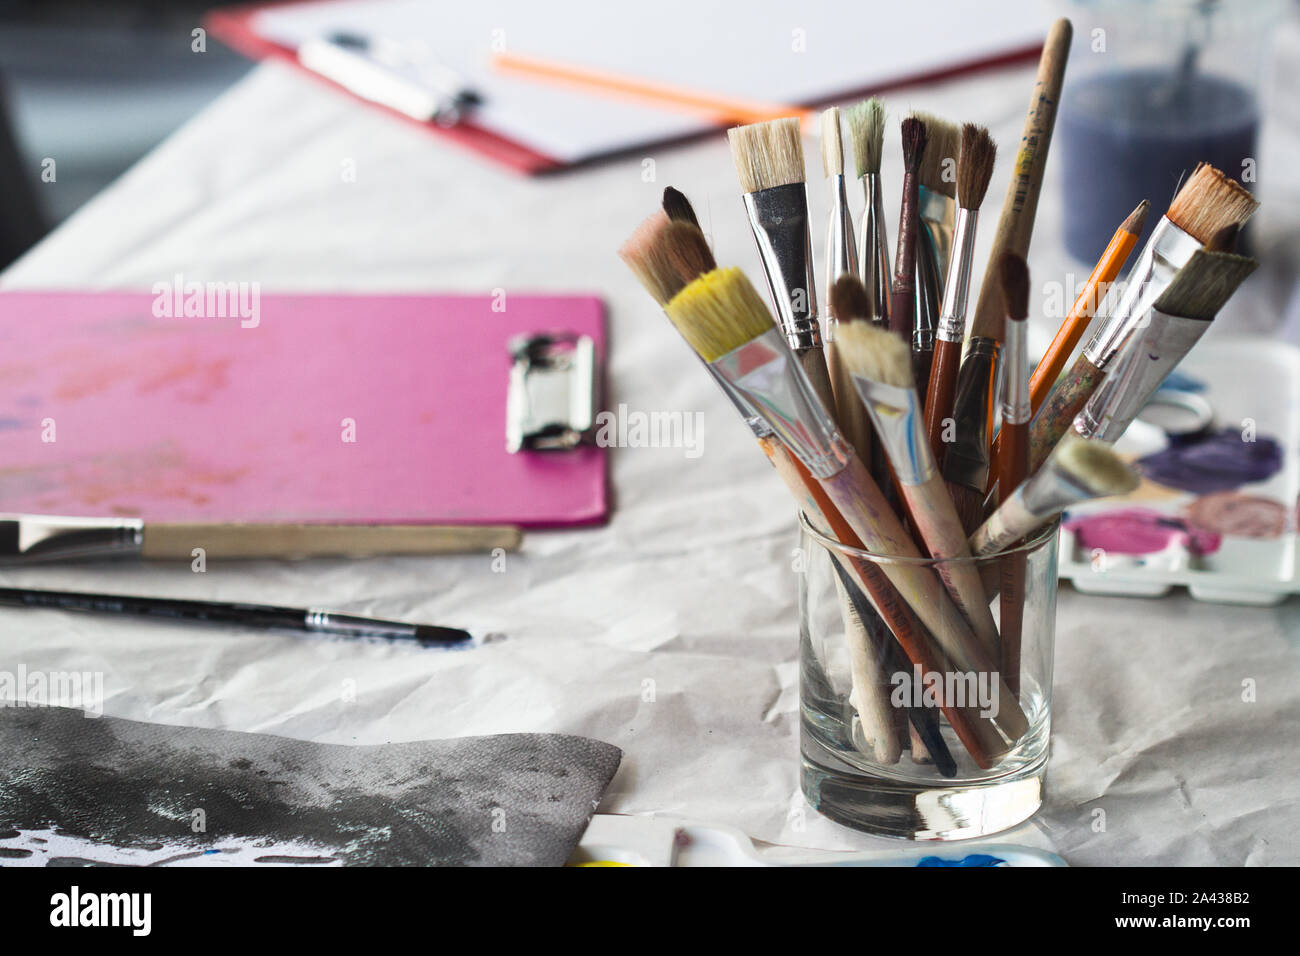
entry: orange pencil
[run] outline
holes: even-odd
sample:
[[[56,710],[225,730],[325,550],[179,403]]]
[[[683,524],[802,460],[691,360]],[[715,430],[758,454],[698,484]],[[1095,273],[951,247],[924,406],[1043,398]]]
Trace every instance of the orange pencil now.
[[[1029,394],[1031,414],[1038,411],[1087,328],[1110,285],[1119,275],[1136,245],[1148,213],[1149,201],[1143,200],[1119,227],[1092,272],[1042,359],[1030,377]],[[996,484],[1001,469],[1002,437],[999,433],[993,444],[994,467],[990,469],[990,489]]]
[[[498,70],[579,87],[594,92],[633,98],[698,114],[716,121],[743,124],[759,123],[794,115],[799,117],[804,128],[810,130],[817,121],[817,112],[803,108],[695,91],[651,80],[514,53],[502,52],[492,56],[492,66]]]

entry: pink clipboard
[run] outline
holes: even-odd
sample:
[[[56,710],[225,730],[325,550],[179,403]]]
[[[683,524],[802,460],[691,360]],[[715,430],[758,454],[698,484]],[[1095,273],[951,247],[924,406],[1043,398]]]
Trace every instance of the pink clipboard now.
[[[604,305],[591,296],[443,296],[253,295],[251,289],[223,318],[164,314],[189,298],[160,286],[150,293],[0,292],[0,512],[94,516],[136,516],[155,521],[515,524],[532,528],[600,523],[608,514],[605,449],[585,444],[573,450],[506,452],[506,404],[512,361],[507,344],[516,336],[556,330],[589,336],[594,341],[597,369],[604,365]]]

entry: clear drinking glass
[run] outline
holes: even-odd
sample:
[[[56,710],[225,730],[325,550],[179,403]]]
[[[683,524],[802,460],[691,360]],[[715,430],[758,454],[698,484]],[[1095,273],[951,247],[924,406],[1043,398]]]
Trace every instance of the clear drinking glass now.
[[[835,821],[879,835],[918,839],[951,840],[987,835],[1021,823],[1039,808],[1048,749],[1057,579],[1057,522],[1016,547],[987,557],[963,559],[979,571],[999,633],[997,647],[986,647],[988,670],[960,670],[950,663],[941,643],[916,615],[907,641],[900,641],[866,598],[865,578],[888,582],[901,574],[944,574],[959,562],[882,556],[841,545],[802,522],[806,570],[799,578],[802,789],[811,806]],[[1019,608],[1019,663],[1007,631],[1015,630],[1015,608]],[[1022,713],[1024,731],[1013,740],[995,725],[1014,728]],[[916,760],[932,749],[929,761]],[[984,750],[981,762],[971,754]]]

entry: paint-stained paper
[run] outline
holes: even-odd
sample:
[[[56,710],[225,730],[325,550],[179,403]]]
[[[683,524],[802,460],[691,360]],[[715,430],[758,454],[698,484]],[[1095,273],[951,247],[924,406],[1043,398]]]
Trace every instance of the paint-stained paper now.
[[[363,746],[312,743],[278,736],[189,728],[83,715],[81,711],[54,707],[0,708],[0,865],[176,864],[425,865],[562,865],[573,851],[622,757],[619,748],[583,737],[554,734],[510,734]]]

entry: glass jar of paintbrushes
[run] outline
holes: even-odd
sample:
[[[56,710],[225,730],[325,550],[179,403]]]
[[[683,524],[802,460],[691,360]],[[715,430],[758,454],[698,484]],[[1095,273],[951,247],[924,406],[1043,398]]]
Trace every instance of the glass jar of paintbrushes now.
[[[1057,579],[1057,523],[1053,521],[1021,543],[987,556],[944,560],[880,555],[844,545],[819,530],[804,516],[799,587],[802,788],[812,807],[838,822],[878,834],[917,839],[957,839],[987,835],[1023,822],[1039,808],[1048,753]],[[947,597],[949,582],[973,583],[992,599],[974,614],[958,613]],[[901,589],[929,587],[934,593],[928,605],[889,600]]]

